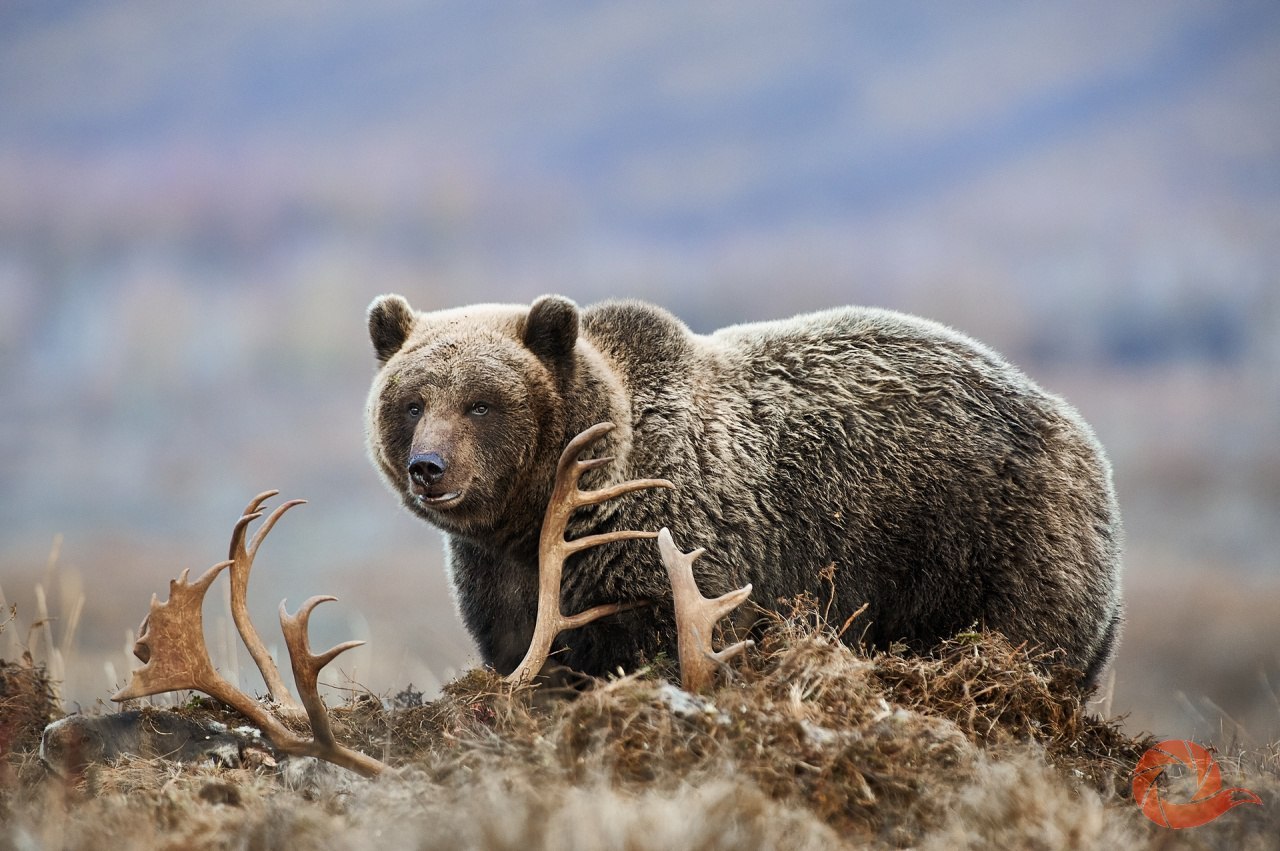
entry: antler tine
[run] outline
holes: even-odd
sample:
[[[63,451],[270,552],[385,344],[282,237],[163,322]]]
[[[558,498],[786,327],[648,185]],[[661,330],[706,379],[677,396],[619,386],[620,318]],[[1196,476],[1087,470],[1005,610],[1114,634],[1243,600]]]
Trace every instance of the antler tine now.
[[[230,597],[233,620],[244,644],[262,675],[270,697],[279,704],[281,713],[293,719],[301,719],[305,709],[294,698],[285,684],[274,661],[249,617],[247,601],[248,581],[258,549],[278,520],[290,509],[305,502],[305,500],[290,500],[277,507],[261,525],[250,543],[246,546],[245,541],[248,525],[254,520],[262,516],[261,504],[279,492],[272,490],[261,493],[250,502],[234,528],[229,549],[231,561],[231,584]]]
[[[277,489],[268,489],[255,496],[247,506],[245,510],[241,514],[247,514],[256,511],[266,500],[278,495],[281,492]]]
[[[285,502],[274,510],[264,521],[249,544],[247,553],[250,563],[256,556],[257,551],[278,520],[290,509],[306,503],[306,499],[294,499]],[[254,516],[260,516],[260,511]]]
[[[237,521],[233,529],[231,540],[229,547],[228,559],[232,561],[245,558],[246,554],[245,538],[248,525],[263,515],[261,511],[245,512]]]
[[[655,537],[653,532],[622,530],[590,535],[571,541],[564,540],[568,522],[576,508],[603,502],[631,492],[657,487],[674,488],[670,481],[658,479],[633,480],[590,491],[579,490],[578,483],[584,472],[605,466],[615,460],[611,457],[579,460],[582,451],[616,428],[612,422],[602,422],[585,430],[569,441],[558,460],[555,484],[545,512],[539,543],[539,584],[537,614],[533,636],[524,659],[506,679],[513,684],[527,682],[537,675],[545,665],[555,638],[564,630],[579,627],[605,616],[634,608],[639,603],[613,603],[600,605],[571,616],[564,615],[560,604],[561,584],[564,562],[568,556],[592,547],[616,541]]]
[[[661,556],[671,580],[678,635],[678,648],[683,688],[690,692],[702,692],[713,682],[715,670],[718,666],[754,644],[749,640],[739,642],[717,652],[712,649],[711,637],[716,623],[748,598],[752,589],[751,584],[713,599],[704,597],[699,590],[691,566],[706,551],[701,548],[688,553],[681,552],[676,546],[669,530],[664,527],[657,536]]]
[[[242,512],[242,516],[246,516],[257,512],[263,503],[267,500],[279,494],[279,490],[275,489],[271,489],[258,494],[250,501]]]
[[[614,455],[582,460],[577,457],[593,443],[617,428],[612,422],[603,422],[593,426],[576,436],[566,447],[559,460],[557,468],[557,491],[562,479],[567,486],[565,503],[568,507],[568,514],[578,507],[600,503],[631,492],[658,487],[673,488],[673,484],[667,480],[661,479],[630,480],[597,490],[583,491],[576,488],[581,476],[585,472],[603,467],[616,460]]]
[[[294,632],[299,636],[296,646],[315,662],[317,672],[343,652],[365,644],[364,640],[350,640],[342,643],[319,655],[311,655],[308,634],[310,614],[320,603],[338,601],[337,597],[330,595],[317,595],[306,600],[295,615],[289,616],[285,605],[286,601],[281,602],[279,609],[282,620],[282,628],[288,641]],[[291,650],[296,645],[286,643]]]
[[[631,480],[614,485],[594,490],[577,492],[575,502],[580,505],[598,504],[628,493],[651,488],[675,488],[670,481],[663,479],[643,479],[641,480]],[[649,537],[653,537],[653,533],[649,533]]]
[[[594,425],[586,429],[577,435],[567,444],[558,461],[558,473],[571,466],[578,464],[591,464],[592,461],[579,461],[579,457],[584,450],[602,437],[616,429],[616,424],[606,421]]]
[[[315,754],[335,762],[334,756],[350,758],[358,754],[337,744],[334,738],[327,709],[318,691],[319,672],[341,653],[362,645],[364,641],[348,641],[338,645],[319,655],[313,654],[309,646],[308,627],[310,614],[320,603],[337,600],[332,596],[312,596],[305,601],[295,615],[289,615],[284,600],[279,606],[279,617],[292,665],[295,682],[311,725],[313,740],[324,752]]]
[[[279,491],[274,489],[260,493],[250,501],[242,512],[241,521],[234,527],[227,559],[235,560],[244,558],[246,554],[245,539],[245,530],[249,522],[261,516],[262,512],[259,509],[266,500],[277,495]]]

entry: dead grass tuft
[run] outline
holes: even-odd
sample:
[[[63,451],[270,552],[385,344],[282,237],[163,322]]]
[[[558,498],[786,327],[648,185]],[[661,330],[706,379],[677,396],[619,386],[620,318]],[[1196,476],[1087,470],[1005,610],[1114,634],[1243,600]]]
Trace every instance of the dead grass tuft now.
[[[1084,705],[1089,696],[1079,685],[1080,673],[1052,662],[1052,657],[1012,646],[1001,634],[984,632],[966,633],[943,643],[932,655],[922,658],[890,653],[878,654],[874,659],[875,674],[890,702],[954,722],[973,743],[989,748],[1020,742],[1034,742],[1043,746],[1050,761],[1087,779],[1099,792],[1128,795],[1131,769],[1154,740],[1150,736],[1133,739],[1120,732],[1118,722],[1103,720],[1087,713]]]
[[[36,665],[28,653],[20,662],[14,663],[0,660],[0,753],[7,754],[31,749],[39,744],[41,733],[45,725],[60,716],[53,686],[44,667]]]
[[[61,716],[55,691],[44,667],[35,664],[28,653],[18,663],[0,661],[0,823],[22,788],[39,780],[43,773],[36,757],[44,727]]]

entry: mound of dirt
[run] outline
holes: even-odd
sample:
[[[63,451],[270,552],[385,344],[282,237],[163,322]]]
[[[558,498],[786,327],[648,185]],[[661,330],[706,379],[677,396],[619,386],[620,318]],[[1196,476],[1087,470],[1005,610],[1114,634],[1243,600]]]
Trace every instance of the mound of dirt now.
[[[435,701],[359,699],[332,712],[341,739],[389,763],[394,768],[373,782],[335,771],[303,775],[126,757],[86,771],[78,786],[31,785],[13,827],[44,847],[110,847],[126,837],[131,847],[467,848],[1024,848],[1271,847],[1280,832],[1280,754],[1274,751],[1245,760],[1220,760],[1231,781],[1255,789],[1266,806],[1239,807],[1212,824],[1177,835],[1148,821],[1128,797],[1132,769],[1149,743],[1087,714],[1072,676],[993,634],[966,633],[924,658],[894,651],[867,655],[849,648],[807,608],[773,625],[756,650],[734,661],[713,693],[694,696],[677,688],[667,659],[632,675],[592,683],[585,691],[510,687],[490,671],[474,670],[455,680]]]

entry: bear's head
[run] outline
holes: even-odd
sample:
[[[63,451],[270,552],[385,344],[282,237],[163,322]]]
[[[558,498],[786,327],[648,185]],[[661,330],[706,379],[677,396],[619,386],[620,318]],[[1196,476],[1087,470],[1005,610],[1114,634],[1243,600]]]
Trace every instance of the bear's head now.
[[[369,450],[376,466],[409,510],[446,531],[477,539],[498,534],[520,533],[520,518],[532,515],[539,519],[537,501],[544,498],[568,422],[566,395],[576,370],[579,323],[578,307],[565,297],[545,296],[529,306],[487,305],[416,314],[403,297],[388,294],[375,299],[368,311],[369,332],[380,367],[368,398],[366,427]]]

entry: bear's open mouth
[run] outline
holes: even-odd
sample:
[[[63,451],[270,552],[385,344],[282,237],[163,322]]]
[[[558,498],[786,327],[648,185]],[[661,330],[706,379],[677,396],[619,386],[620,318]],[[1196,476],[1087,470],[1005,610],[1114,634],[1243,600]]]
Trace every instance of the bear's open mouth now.
[[[439,495],[425,494],[417,494],[415,498],[421,504],[435,508],[439,508],[452,503],[461,498],[461,492],[447,492]]]

